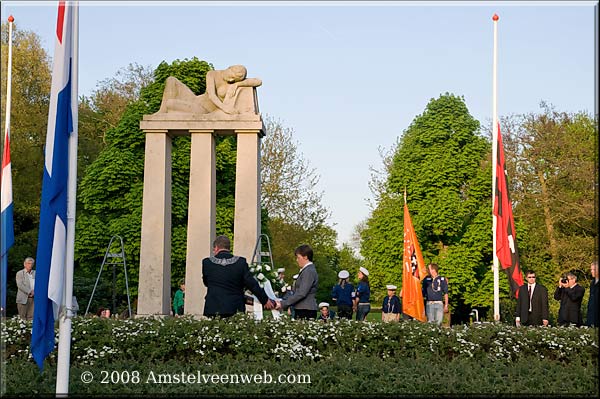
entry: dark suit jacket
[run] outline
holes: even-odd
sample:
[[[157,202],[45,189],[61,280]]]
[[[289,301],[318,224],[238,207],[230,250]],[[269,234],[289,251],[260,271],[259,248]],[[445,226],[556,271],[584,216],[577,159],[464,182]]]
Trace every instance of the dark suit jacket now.
[[[567,325],[571,323],[581,326],[582,325],[581,304],[585,292],[585,288],[577,284],[571,288],[567,288],[557,287],[557,288],[554,294],[554,298],[561,301],[560,306],[558,320],[559,325]]]
[[[520,318],[521,324],[535,326],[543,324],[541,320],[548,320],[549,315],[548,296],[548,291],[543,285],[536,283],[531,300],[531,314],[529,311],[529,307],[530,303],[528,289],[528,284],[526,283],[519,288],[515,316]]]
[[[216,316],[227,317],[239,312],[245,312],[245,301],[244,288],[249,289],[259,300],[264,305],[268,300],[267,295],[250,272],[246,259],[242,257],[233,256],[229,251],[221,251],[215,256],[203,259],[202,263],[203,281],[208,290],[205,299],[204,316]]]
[[[587,314],[586,325],[591,326],[600,326],[598,321],[599,317],[598,312],[599,312],[598,305],[599,301],[598,292],[600,285],[600,280],[596,281],[592,280],[590,284],[590,291],[588,303]]]

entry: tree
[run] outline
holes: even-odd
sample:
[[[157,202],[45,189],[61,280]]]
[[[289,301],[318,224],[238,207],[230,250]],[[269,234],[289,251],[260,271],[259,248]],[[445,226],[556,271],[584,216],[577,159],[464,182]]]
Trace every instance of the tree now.
[[[108,243],[112,235],[120,235],[124,238],[129,277],[133,295],[137,294],[138,273],[141,227],[145,136],[138,126],[143,115],[156,112],[160,108],[165,81],[168,76],[175,76],[197,94],[204,93],[206,72],[212,69],[212,65],[195,57],[190,60],[177,60],[170,64],[163,62],[155,69],[153,82],[141,89],[139,99],[129,103],[115,127],[107,129],[105,133],[106,145],[98,157],[87,169],[78,193],[82,208],[77,220],[76,259],[84,271],[90,272],[96,270],[100,264],[104,253],[103,243]],[[177,281],[185,276],[187,229],[187,214],[189,183],[190,142],[189,137],[179,137],[172,142],[172,280]],[[216,153],[217,183],[217,234],[231,234],[233,230],[233,203],[235,175],[235,140],[232,136],[217,139]],[[118,282],[120,289],[124,291],[124,276],[119,272]]]
[[[330,216],[330,212],[322,204],[323,193],[315,191],[320,178],[299,151],[297,142],[293,138],[293,129],[283,126],[282,122],[267,116],[265,120],[266,137],[261,141],[261,204],[267,211],[270,218],[283,220],[290,224],[299,224],[309,230],[317,226],[323,225]]]
[[[51,77],[49,57],[41,45],[39,36],[34,32],[18,29],[17,24],[13,24],[12,73],[12,98],[10,126],[15,238],[15,243],[9,252],[8,265],[8,276],[13,276],[16,271],[22,268],[24,257],[31,256],[35,257],[37,246],[37,232],[39,221],[39,211],[42,175],[44,162],[44,149],[47,124]],[[2,66],[1,81],[1,122],[3,130],[5,122],[7,76],[8,24],[2,22],[1,51]],[[9,291],[13,290],[14,278],[9,278]],[[14,303],[8,300],[9,307]],[[2,131],[2,142],[4,136]]]
[[[315,254],[314,261],[319,277],[317,300],[327,301],[331,300],[331,288],[336,282],[340,264],[346,267],[355,266],[359,261],[353,257],[353,252],[347,248],[336,249],[337,233],[326,223],[330,213],[322,203],[322,193],[316,190],[319,178],[315,171],[303,157],[293,136],[294,130],[284,126],[281,121],[266,116],[265,121],[266,136],[261,143],[261,203],[267,214],[267,229],[272,241],[273,259],[276,267],[285,267],[289,282],[298,271],[293,249],[302,244],[310,244]]]
[[[366,266],[370,271],[370,280],[376,299],[383,294],[385,284],[400,284],[403,246],[403,192],[407,192],[407,201],[413,222],[426,262],[437,262],[440,266],[440,273],[448,277],[450,284],[450,296],[455,309],[491,302],[492,297],[479,291],[477,282],[483,280],[490,273],[491,257],[491,220],[490,199],[491,187],[490,142],[479,134],[479,122],[470,115],[462,98],[447,93],[430,101],[423,114],[416,117],[400,139],[392,159],[386,166],[387,178],[384,186],[376,182],[375,187],[381,187],[377,199],[377,204],[361,233],[363,254]]]
[[[556,111],[552,105],[541,102],[542,113],[511,116],[503,120],[508,140],[506,146],[511,186],[515,217],[521,220],[524,233],[520,242],[522,264],[537,271],[541,281],[549,286],[555,284],[559,276],[571,270],[578,270],[581,276],[586,274],[596,248],[598,223],[596,212],[598,204],[597,145],[597,120],[585,112],[569,113]]]

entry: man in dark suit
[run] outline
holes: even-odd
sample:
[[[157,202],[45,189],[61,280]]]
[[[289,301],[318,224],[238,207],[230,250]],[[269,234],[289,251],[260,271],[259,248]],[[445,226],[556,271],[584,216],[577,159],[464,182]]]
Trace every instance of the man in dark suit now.
[[[244,288],[249,289],[268,310],[274,309],[275,305],[274,301],[270,300],[267,295],[250,272],[246,258],[232,255],[230,251],[230,240],[225,236],[218,236],[213,243],[213,256],[203,259],[202,263],[203,281],[208,290],[205,299],[204,316],[211,317],[219,316],[223,318],[232,316],[237,312],[245,312],[245,301]]]
[[[554,297],[556,300],[560,300],[560,306],[558,318],[559,325],[564,326],[571,324],[575,324],[577,327],[582,325],[581,303],[585,292],[585,288],[577,284],[577,278],[575,274],[570,271],[566,276],[566,278],[559,279],[559,285],[554,293]]]
[[[515,315],[516,317],[515,321],[517,326],[525,325],[528,326],[547,326],[549,317],[548,294],[547,288],[536,282],[536,275],[534,271],[528,269],[526,276],[527,283],[523,285],[519,288]]]
[[[598,262],[599,261],[595,260],[591,263],[590,268],[592,279],[590,283],[590,290],[588,303],[586,325],[592,327],[599,327],[598,318],[598,306],[599,298],[598,293],[600,286],[600,278],[598,274]]]

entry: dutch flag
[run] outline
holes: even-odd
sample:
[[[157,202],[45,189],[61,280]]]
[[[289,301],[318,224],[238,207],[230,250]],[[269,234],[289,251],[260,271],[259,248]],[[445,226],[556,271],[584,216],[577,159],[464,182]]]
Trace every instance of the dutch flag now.
[[[56,35],[56,44],[55,48],[45,153],[45,161],[43,177],[37,257],[36,280],[34,302],[34,314],[31,343],[31,353],[41,371],[45,359],[54,349],[55,342],[54,333],[54,325],[60,311],[65,302],[66,281],[65,276],[67,265],[67,200],[74,201],[68,193],[69,171],[73,171],[73,159],[77,157],[76,150],[69,152],[69,139],[72,134],[76,139],[77,97],[71,93],[72,85],[76,78],[76,63],[74,59],[74,37],[73,20],[74,6],[59,2]]]
[[[10,151],[10,137],[8,126],[5,131],[4,148],[2,158],[1,181],[1,212],[0,216],[1,222],[1,228],[0,232],[1,238],[1,276],[2,286],[1,302],[2,314],[6,309],[7,270],[7,259],[8,251],[12,246],[14,242],[13,213],[12,185]]]

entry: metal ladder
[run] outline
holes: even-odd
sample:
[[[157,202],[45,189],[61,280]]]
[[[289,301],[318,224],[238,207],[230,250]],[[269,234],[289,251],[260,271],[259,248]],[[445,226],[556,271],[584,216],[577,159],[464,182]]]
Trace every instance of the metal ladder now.
[[[263,264],[269,264],[271,268],[271,271],[274,271],[274,265],[269,237],[265,234],[260,234],[258,238],[255,246],[253,255],[251,263],[255,263],[258,259],[258,263]],[[263,238],[264,236],[267,247],[267,251],[263,251]],[[269,258],[267,262],[263,261],[265,257]]]
[[[114,235],[110,240],[105,253],[93,290],[88,303],[85,313],[87,315],[96,289],[103,270],[105,265],[112,265],[113,278],[112,307],[112,314],[115,314],[116,308],[116,266],[122,264],[124,271],[127,296],[129,317],[131,318],[132,315],[128,282],[126,264],[123,241],[122,237],[118,235]],[[117,238],[120,245],[120,252],[109,252],[113,243]]]

